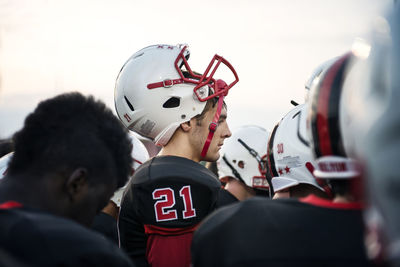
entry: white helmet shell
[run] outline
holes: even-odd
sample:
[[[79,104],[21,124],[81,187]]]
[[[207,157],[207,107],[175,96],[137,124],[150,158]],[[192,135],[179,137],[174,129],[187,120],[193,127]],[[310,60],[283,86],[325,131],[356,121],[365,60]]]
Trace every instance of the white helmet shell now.
[[[133,134],[130,134],[130,138],[132,143],[132,151],[131,156],[133,161],[132,172],[132,176],[134,172],[141,164],[142,164],[149,159],[149,155],[147,150],[143,143]],[[121,205],[122,197],[123,197],[123,193],[130,179],[129,179],[126,185],[120,188],[116,191],[111,199],[118,207]]]
[[[304,98],[306,103],[308,101],[311,89],[314,82],[317,82],[322,72],[326,69],[332,64],[334,63],[337,58],[333,58],[324,62],[314,69],[313,71],[306,82],[305,83],[305,96]]]
[[[172,80],[179,79],[180,75],[175,67],[175,62],[182,49],[180,46],[162,45],[153,45],[140,50],[130,57],[121,70],[116,81],[115,92],[115,105],[118,116],[127,128],[153,140],[160,145],[165,145],[180,124],[190,119],[203,111],[206,103],[198,100],[194,95],[193,91],[194,85],[185,83],[151,89],[147,88],[149,84]],[[184,57],[189,57],[189,50],[184,50]]]
[[[1,179],[6,175],[8,167],[9,162],[11,159],[14,152],[11,152],[7,154],[0,158],[0,179]]]
[[[220,179],[227,176],[235,178],[239,180],[242,179],[245,184],[250,187],[264,189],[268,189],[268,184],[265,175],[265,162],[269,132],[262,127],[251,125],[243,126],[234,130],[231,137],[226,140],[221,150],[221,156],[217,162],[218,174]],[[239,174],[240,178],[237,177],[234,170]],[[251,148],[254,152],[250,152]]]
[[[289,113],[285,115],[277,125],[269,141],[269,149],[268,153],[269,171],[271,172],[273,188],[275,192],[300,184],[309,184],[314,186],[321,190],[323,190],[317,183],[315,178],[312,173],[314,169],[315,165],[309,145],[309,141],[306,130],[307,108],[307,104],[301,104],[292,109]]]

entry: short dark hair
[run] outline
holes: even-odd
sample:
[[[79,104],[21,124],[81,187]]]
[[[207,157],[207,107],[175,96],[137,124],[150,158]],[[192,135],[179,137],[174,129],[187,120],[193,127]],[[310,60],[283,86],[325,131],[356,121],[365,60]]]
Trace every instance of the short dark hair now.
[[[40,176],[47,173],[71,171],[75,168],[84,167],[88,169],[90,182],[94,181],[100,174],[105,172],[115,174],[118,187],[124,186],[131,171],[131,143],[126,130],[118,119],[104,103],[96,100],[91,96],[86,97],[76,92],[63,94],[41,102],[32,113],[28,115],[21,130],[14,134],[13,138],[15,154],[9,164],[8,175],[28,172]]]

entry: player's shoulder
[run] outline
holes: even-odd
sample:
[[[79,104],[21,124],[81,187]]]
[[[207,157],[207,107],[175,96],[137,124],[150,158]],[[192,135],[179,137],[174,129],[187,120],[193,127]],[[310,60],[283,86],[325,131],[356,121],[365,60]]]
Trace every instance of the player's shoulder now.
[[[175,156],[159,156],[153,158],[140,166],[136,171],[132,181],[133,184],[145,183],[151,181],[156,181],[169,179],[174,180],[207,185],[211,187],[220,187],[220,183],[216,176],[209,170],[202,165],[189,159]]]
[[[68,266],[76,265],[81,267],[80,262],[92,263],[97,262],[102,266],[107,266],[97,261],[101,258],[103,262],[107,262],[116,266],[132,266],[130,260],[121,252],[119,248],[100,234],[85,227],[71,220],[40,211],[27,208],[14,209],[8,213],[7,218],[1,218],[13,222],[8,225],[10,231],[6,238],[11,242],[16,238],[21,241],[19,247],[19,251],[13,252],[17,254],[25,249],[37,251],[39,250],[46,255],[53,255],[47,259],[38,259],[35,253],[30,253],[29,260],[34,262],[38,260],[45,263],[55,263],[59,262],[72,263]]]
[[[251,224],[255,225],[258,223],[263,224],[268,218],[269,214],[274,213],[283,213],[285,209],[289,209],[294,206],[303,205],[303,204],[296,200],[291,199],[273,200],[268,198],[258,197],[254,197],[243,201],[237,202],[233,204],[219,208],[215,211],[203,221],[200,227],[197,231],[197,233],[203,234],[207,232],[218,232],[228,224],[232,227],[237,227],[239,228],[251,221]]]

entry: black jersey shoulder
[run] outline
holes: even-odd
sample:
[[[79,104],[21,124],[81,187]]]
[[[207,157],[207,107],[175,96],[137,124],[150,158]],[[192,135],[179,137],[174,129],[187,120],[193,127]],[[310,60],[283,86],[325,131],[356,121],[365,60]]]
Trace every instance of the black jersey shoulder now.
[[[132,181],[133,184],[138,184],[147,182],[150,180],[154,181],[168,179],[174,179],[191,181],[196,183],[200,182],[213,187],[219,187],[220,183],[213,173],[202,165],[186,158],[174,156],[159,156],[153,158],[140,166],[136,171]]]
[[[134,218],[144,224],[155,225],[160,227],[179,228],[192,227],[199,222],[215,209],[221,185],[219,181],[212,172],[200,164],[191,160],[185,158],[172,156],[162,156],[153,158],[141,166],[134,175],[126,191],[121,207],[121,215],[123,220],[126,217]],[[165,218],[164,215],[169,213],[173,216]],[[191,212],[187,217],[186,213],[189,208]]]
[[[39,211],[26,208],[17,208],[19,209],[0,210],[0,219],[2,223],[0,227],[0,239],[1,247],[11,258],[29,266],[132,266],[132,264],[125,254],[116,246],[101,235],[78,224],[73,221]]]
[[[218,208],[231,204],[235,203],[239,201],[234,195],[227,190],[221,188],[218,195],[218,198],[216,206]]]
[[[282,200],[273,200],[262,198],[253,198],[245,201],[221,208],[216,211],[204,220],[194,235],[192,246],[192,257],[194,266],[345,266],[367,266],[363,237],[363,224],[361,211],[328,209],[307,204],[292,199]]]

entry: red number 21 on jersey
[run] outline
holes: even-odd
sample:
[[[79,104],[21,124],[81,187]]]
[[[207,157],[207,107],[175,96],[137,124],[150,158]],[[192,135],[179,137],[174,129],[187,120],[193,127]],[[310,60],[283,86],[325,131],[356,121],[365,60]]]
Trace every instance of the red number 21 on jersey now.
[[[175,209],[172,209],[175,204],[175,196],[173,188],[160,188],[153,191],[152,195],[154,200],[157,200],[154,205],[155,214],[157,222],[174,220],[178,219],[177,212]],[[191,193],[191,189],[189,185],[186,185],[181,188],[179,192],[180,197],[183,199],[184,206],[185,208],[182,213],[183,219],[191,218],[196,216],[196,211],[193,207],[193,205]]]

